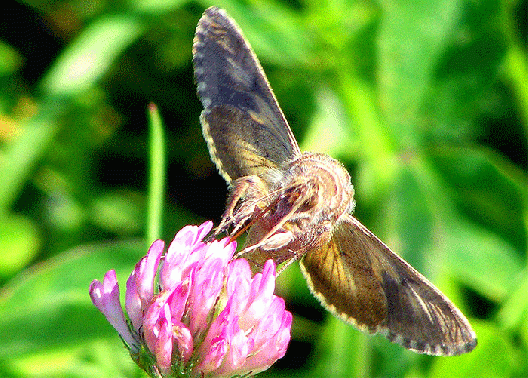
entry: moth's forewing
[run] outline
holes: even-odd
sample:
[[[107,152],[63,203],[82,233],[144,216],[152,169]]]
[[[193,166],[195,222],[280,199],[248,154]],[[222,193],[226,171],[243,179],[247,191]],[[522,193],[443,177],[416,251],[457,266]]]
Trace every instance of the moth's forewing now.
[[[301,261],[303,271],[313,292],[329,310],[339,317],[355,325],[362,330],[382,333],[391,340],[413,351],[434,355],[457,355],[471,351],[477,345],[476,336],[467,320],[455,306],[435,287],[424,277],[402,259],[395,254],[374,235],[352,216],[348,215],[336,228],[331,241],[326,247],[308,252]]]
[[[222,10],[213,6],[205,11],[197,26],[193,47],[193,60],[198,93],[204,107],[201,117],[202,129],[213,160],[228,183],[242,176],[256,175],[263,177],[270,168],[275,168],[296,155],[301,154],[299,148],[278,104],[257,58],[235,22]]]

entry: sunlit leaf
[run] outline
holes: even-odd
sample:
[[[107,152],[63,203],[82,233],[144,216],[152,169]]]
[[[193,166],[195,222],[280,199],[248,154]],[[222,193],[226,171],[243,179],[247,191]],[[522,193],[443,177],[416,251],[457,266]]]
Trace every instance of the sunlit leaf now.
[[[75,94],[88,89],[95,84],[100,77],[108,71],[115,60],[143,31],[144,26],[135,17],[121,16],[107,16],[98,20],[88,27],[62,54],[43,80],[43,87],[47,93],[53,96],[62,96]]]

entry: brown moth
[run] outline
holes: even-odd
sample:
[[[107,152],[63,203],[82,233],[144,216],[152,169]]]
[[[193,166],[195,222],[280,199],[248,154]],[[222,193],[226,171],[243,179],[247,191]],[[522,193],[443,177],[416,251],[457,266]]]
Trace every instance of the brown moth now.
[[[204,107],[201,117],[202,129],[212,159],[232,189],[227,207],[216,233],[227,232],[233,239],[249,227],[246,247],[239,253],[251,263],[253,271],[258,271],[267,259],[272,258],[281,269],[297,259],[312,292],[330,312],[364,331],[382,333],[390,340],[416,352],[434,355],[457,355],[471,351],[477,344],[476,335],[462,313],[435,287],[423,276],[393,252],[351,214],[354,209],[354,191],[349,174],[339,162],[323,154],[302,153],[280,108],[257,58],[238,26],[222,9],[211,7],[205,11],[197,26],[193,47],[193,60],[198,93]]]

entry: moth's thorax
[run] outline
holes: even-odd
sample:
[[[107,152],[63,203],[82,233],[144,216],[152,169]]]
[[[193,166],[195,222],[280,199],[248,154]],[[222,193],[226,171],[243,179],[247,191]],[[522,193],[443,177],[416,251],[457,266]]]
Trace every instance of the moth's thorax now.
[[[277,182],[270,191],[279,193],[280,198],[277,204],[278,216],[285,215],[280,213],[289,211],[293,205],[298,207],[295,213],[297,220],[304,220],[310,222],[318,222],[325,221],[336,222],[343,214],[352,212],[355,204],[353,197],[354,191],[348,172],[338,161],[324,154],[304,153],[284,165],[281,180]],[[298,201],[304,201],[300,205]]]

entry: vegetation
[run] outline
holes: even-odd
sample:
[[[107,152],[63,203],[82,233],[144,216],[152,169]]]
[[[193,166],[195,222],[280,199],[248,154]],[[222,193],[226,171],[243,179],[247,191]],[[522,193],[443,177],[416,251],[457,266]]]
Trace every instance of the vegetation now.
[[[142,377],[114,331],[88,299],[90,281],[115,268],[122,287],[137,261],[156,236],[168,242],[183,225],[221,218],[227,188],[209,158],[199,125],[200,108],[192,73],[192,42],[197,21],[205,8],[213,4],[223,8],[238,22],[262,63],[278,99],[303,150],[325,152],[342,161],[351,172],[356,191],[356,216],[399,254],[430,279],[467,315],[480,340],[472,354],[446,358],[416,355],[377,336],[365,335],[327,314],[309,292],[296,263],[279,277],[279,292],[294,315],[292,342],[286,357],[261,376],[280,377],[528,377],[528,77],[526,0],[348,1],[331,0],[190,2],[181,0],[63,1],[29,1],[5,5],[0,26],[0,319],[0,377]],[[156,103],[164,123],[167,167],[165,196],[148,196],[149,188],[159,188],[165,182],[161,175],[148,176],[152,166],[162,167],[159,147],[149,148],[149,125],[148,108]],[[163,216],[147,210],[163,203]]]

